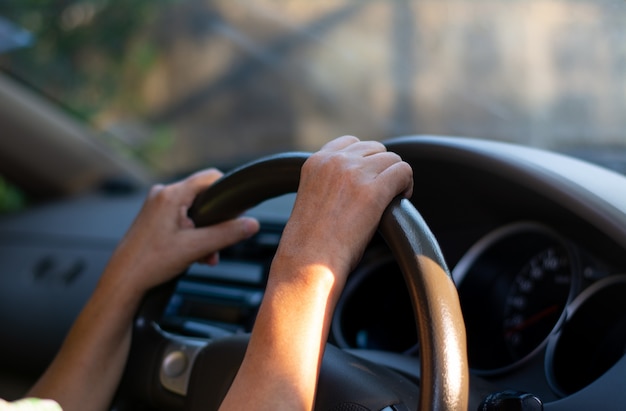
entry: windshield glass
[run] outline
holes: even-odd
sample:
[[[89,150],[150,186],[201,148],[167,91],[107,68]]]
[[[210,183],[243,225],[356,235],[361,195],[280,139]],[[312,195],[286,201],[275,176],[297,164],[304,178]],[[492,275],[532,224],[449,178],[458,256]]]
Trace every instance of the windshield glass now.
[[[290,150],[314,150],[332,138],[346,133],[377,140],[409,134],[439,134],[496,139],[567,152],[623,167],[626,123],[626,5],[623,0],[482,0],[478,1],[254,0],[3,0],[0,4],[0,68],[40,92],[92,126],[110,146],[136,156],[159,174],[173,175],[211,165],[232,165],[269,153]]]

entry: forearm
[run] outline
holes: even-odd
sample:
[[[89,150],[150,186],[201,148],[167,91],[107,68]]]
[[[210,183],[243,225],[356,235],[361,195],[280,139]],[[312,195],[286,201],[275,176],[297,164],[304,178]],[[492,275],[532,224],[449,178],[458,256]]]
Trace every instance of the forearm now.
[[[130,346],[132,331],[132,320],[141,296],[130,290],[125,290],[112,283],[100,283],[72,327],[55,359],[30,392],[29,396],[55,399],[62,407],[64,411],[105,410],[109,405],[122,375]]]
[[[187,211],[194,198],[222,175],[218,170],[210,169],[195,174],[184,180],[167,186],[155,185],[151,190],[140,212],[113,254],[95,291],[75,322],[53,362],[28,394],[32,396],[56,399],[65,411],[82,410],[105,410],[109,406],[123,373],[131,343],[133,320],[144,293],[148,290],[170,280],[183,271],[194,261],[216,262],[216,252],[223,248],[255,234],[259,228],[258,222],[250,218],[242,217],[208,227],[196,228],[187,215]]]
[[[287,265],[272,268],[292,277],[293,281],[278,281],[270,282],[256,321],[244,362],[220,410],[256,409],[279,410],[310,410],[313,406],[320,365],[333,311],[341,285],[337,284],[335,274],[326,266],[311,264],[300,268],[298,273],[291,270]]]

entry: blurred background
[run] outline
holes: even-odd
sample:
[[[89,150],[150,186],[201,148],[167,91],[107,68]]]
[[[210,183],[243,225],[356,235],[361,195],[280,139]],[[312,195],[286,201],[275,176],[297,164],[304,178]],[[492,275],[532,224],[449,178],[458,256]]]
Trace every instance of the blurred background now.
[[[0,70],[54,102],[94,129],[97,138],[123,156],[139,160],[160,177],[186,173],[208,165],[228,166],[269,153],[288,150],[315,150],[328,140],[345,133],[378,140],[409,134],[442,134],[502,140],[571,153],[610,164],[625,172],[626,120],[626,7],[625,1],[592,0],[354,0],[1,0],[0,5]]]

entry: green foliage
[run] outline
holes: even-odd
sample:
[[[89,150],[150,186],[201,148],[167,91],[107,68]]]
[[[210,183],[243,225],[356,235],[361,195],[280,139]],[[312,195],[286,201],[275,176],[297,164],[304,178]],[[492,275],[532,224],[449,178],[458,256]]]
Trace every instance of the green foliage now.
[[[43,94],[60,104],[66,110],[90,124],[102,124],[114,119],[137,121],[148,116],[148,108],[145,100],[139,91],[142,81],[153,68],[160,56],[160,47],[158,34],[160,19],[169,4],[178,0],[0,0],[0,15],[29,31],[35,37],[32,47],[15,50],[0,57],[0,67],[14,74]],[[123,142],[115,141],[105,133],[98,134],[123,155],[130,155],[150,164],[155,155],[163,152],[165,144],[172,139],[157,130],[155,139],[151,137],[121,148]]]
[[[8,182],[0,175],[0,214],[17,211],[23,208],[26,204],[26,199],[22,192]]]
[[[87,120],[93,120],[95,116],[111,106],[129,104],[136,110],[139,104],[132,90],[125,90],[121,78],[125,76],[139,77],[151,68],[157,57],[156,49],[151,43],[137,40],[154,35],[153,27],[159,11],[171,0],[3,0],[0,3],[0,14],[27,29],[34,35],[35,43],[31,48],[14,51],[4,58],[3,65],[52,98],[65,104],[67,109]],[[41,76],[42,68],[46,69],[45,76]]]

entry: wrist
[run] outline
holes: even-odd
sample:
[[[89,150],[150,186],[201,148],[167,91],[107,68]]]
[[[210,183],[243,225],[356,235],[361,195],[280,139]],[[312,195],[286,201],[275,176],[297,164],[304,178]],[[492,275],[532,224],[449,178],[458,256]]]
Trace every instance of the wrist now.
[[[147,290],[142,287],[133,280],[133,274],[131,269],[127,268],[117,267],[114,265],[109,265],[104,271],[91,297],[91,300],[108,301],[112,310],[118,307],[124,310],[128,309],[134,311],[139,305]]]
[[[279,252],[275,256],[271,269],[265,296],[278,295],[280,299],[289,299],[291,303],[315,301],[325,301],[334,304],[338,298],[345,283],[345,274],[339,269],[333,267],[333,265],[308,255],[296,255]]]
[[[302,267],[311,266],[326,267],[335,277],[344,278],[351,271],[353,263],[352,255],[347,252],[345,245],[342,245],[335,235],[329,235],[327,231],[319,232],[319,227],[314,228],[298,227],[288,224],[284,231],[272,265],[277,265],[284,266],[287,272],[301,269]]]

